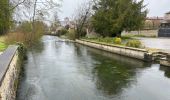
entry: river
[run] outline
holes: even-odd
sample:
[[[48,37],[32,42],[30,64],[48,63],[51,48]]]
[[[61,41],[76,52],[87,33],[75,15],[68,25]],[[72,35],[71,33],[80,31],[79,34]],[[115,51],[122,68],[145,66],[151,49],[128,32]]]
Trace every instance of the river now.
[[[170,68],[164,67],[157,64],[153,64],[145,63],[141,61],[113,54],[107,52],[84,46],[79,44],[64,42],[58,42],[59,38],[51,36],[44,36],[41,43],[36,46],[32,50],[28,52],[28,60],[24,64],[24,73],[21,80],[17,94],[17,100],[170,100]]]

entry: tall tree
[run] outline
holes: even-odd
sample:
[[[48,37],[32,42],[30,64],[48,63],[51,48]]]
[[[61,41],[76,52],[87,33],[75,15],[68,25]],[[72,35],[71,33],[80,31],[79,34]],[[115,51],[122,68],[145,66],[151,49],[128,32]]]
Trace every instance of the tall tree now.
[[[9,2],[9,0],[0,0],[0,35],[5,34],[3,33],[7,32],[10,27],[10,25],[12,17],[12,10],[10,10],[10,6],[11,6]]]
[[[92,23],[95,30],[98,33],[105,37],[106,36],[120,36],[123,30],[128,31],[139,29],[141,27],[142,27],[144,21],[147,14],[147,9],[145,9],[145,5],[143,4],[144,0],[139,1],[133,0],[99,0],[95,6],[93,8],[95,12],[92,18],[93,19]]]
[[[74,19],[76,30],[75,29],[77,36],[77,38],[79,38],[83,36],[85,36],[86,32],[86,28],[88,27],[89,21],[92,14],[92,8],[93,4],[92,0],[89,0],[89,1],[82,3],[80,7],[79,5],[78,8],[77,8],[75,13],[74,14]]]

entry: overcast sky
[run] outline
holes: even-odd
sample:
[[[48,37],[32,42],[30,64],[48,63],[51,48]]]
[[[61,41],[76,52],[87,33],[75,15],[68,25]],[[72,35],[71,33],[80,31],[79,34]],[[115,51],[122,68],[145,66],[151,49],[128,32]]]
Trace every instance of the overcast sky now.
[[[151,17],[156,16],[160,16],[160,17],[164,16],[164,13],[170,11],[170,0],[145,0],[145,4],[148,4],[147,8],[149,9],[149,13],[148,16]],[[61,13],[59,13],[59,18],[62,19],[66,17],[70,17],[72,16],[75,9],[78,4],[82,4],[80,3],[86,1],[84,0],[63,0],[61,11]]]

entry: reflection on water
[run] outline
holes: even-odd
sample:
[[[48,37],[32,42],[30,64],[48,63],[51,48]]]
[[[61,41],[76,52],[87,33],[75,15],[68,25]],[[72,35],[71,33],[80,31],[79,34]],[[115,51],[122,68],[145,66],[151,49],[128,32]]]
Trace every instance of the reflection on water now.
[[[132,81],[134,85],[136,81],[136,73],[138,69],[142,70],[142,68],[150,67],[149,66],[149,64],[147,64],[141,61],[132,59],[131,58],[123,57],[119,55],[115,55],[107,52],[100,51],[96,49],[86,47],[84,48],[88,48],[87,51],[89,55],[91,55],[92,58],[96,60],[94,61],[100,62],[96,64],[93,65],[95,66],[92,72],[93,72],[96,83],[96,88],[102,91],[103,91],[104,94],[109,95],[117,95],[123,91],[121,90],[127,87],[130,87]],[[77,50],[79,55],[83,54],[79,52],[83,51],[83,50],[79,48],[83,48],[80,45],[76,44]],[[100,56],[102,55],[103,57]]]
[[[61,42],[55,42],[59,38],[48,36],[44,36],[41,43],[32,50],[32,51],[28,53],[28,60],[25,64],[25,74],[20,85],[17,96],[17,100],[114,100],[170,100],[170,81],[169,76],[170,70],[165,67],[161,67],[157,64],[151,64],[145,63],[141,61],[109,53],[91,48],[77,44]]]
[[[170,68],[169,67],[161,66],[160,65],[160,70],[164,72],[164,76],[168,78],[170,78]]]

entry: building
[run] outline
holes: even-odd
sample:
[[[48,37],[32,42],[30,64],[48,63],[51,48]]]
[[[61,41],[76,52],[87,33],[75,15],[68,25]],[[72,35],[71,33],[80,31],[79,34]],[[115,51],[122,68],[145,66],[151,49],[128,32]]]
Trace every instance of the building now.
[[[170,23],[170,12],[167,12],[165,15],[165,22]]]
[[[165,13],[164,19],[160,26],[159,32],[158,33],[158,37],[170,37],[170,12],[166,12],[168,13]]]
[[[162,17],[147,17],[145,21],[144,30],[155,30],[159,29],[159,27],[161,24],[164,18]]]
[[[61,25],[62,26],[66,28],[67,29],[75,29],[76,27],[75,22],[74,21],[70,21],[68,17],[67,17],[63,20],[65,21],[60,21]]]

